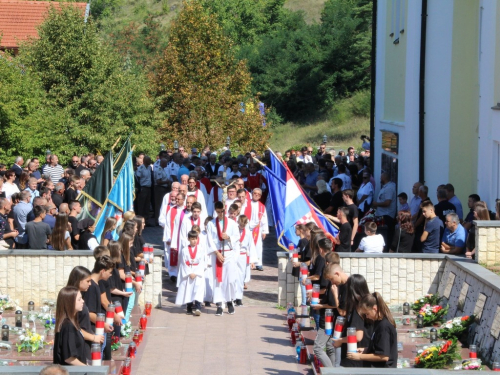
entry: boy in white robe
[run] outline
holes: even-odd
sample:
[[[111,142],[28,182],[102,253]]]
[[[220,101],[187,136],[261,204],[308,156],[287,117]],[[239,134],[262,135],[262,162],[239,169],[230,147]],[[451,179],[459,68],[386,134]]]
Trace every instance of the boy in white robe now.
[[[238,280],[235,303],[236,306],[242,306],[243,291],[245,283],[250,280],[250,269],[254,269],[255,267],[254,263],[257,261],[255,247],[252,238],[252,234],[248,227],[249,220],[244,214],[238,217],[238,224],[240,236],[235,246],[238,256]]]
[[[215,270],[213,301],[217,306],[216,316],[222,316],[223,312],[222,304],[227,302],[228,314],[234,314],[233,300],[235,299],[238,279],[237,263],[237,256],[234,247],[239,238],[239,232],[237,224],[232,220],[225,217],[225,212],[223,202],[216,202],[215,209],[217,216],[214,220],[208,223],[207,230],[207,236],[209,244],[208,253],[215,253],[217,260]]]
[[[205,289],[204,302],[206,307],[210,307],[213,299],[213,288],[215,275],[216,259],[215,252],[208,253],[208,234],[206,229],[209,222],[213,221],[213,217],[209,216],[205,219],[204,226],[205,230],[202,231],[200,235],[200,243],[204,243],[206,253],[205,276]]]
[[[196,316],[201,316],[201,304],[204,294],[204,280],[205,258],[205,252],[198,242],[199,240],[198,233],[194,231],[190,231],[188,235],[189,245],[185,245],[181,250],[180,267],[181,271],[179,277],[180,281],[175,303],[181,306],[187,303],[187,314],[192,314]]]

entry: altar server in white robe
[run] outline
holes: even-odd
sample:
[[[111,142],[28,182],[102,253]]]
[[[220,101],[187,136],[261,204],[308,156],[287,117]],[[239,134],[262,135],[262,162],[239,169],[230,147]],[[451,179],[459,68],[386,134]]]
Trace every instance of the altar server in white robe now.
[[[187,304],[187,314],[192,314],[196,316],[201,316],[201,302],[204,296],[204,286],[205,252],[202,245],[199,242],[198,232],[193,231],[188,232],[188,243],[181,248],[180,267],[181,272],[179,277],[180,281],[176,298],[175,304],[181,306]]]
[[[213,217],[209,216],[205,219],[204,224],[205,229],[200,234],[200,242],[204,243],[206,251],[206,257],[205,280],[205,292],[204,301],[206,307],[210,307],[213,300],[213,290],[215,274],[216,260],[216,256],[215,252],[209,252],[209,247],[207,227],[209,222],[213,221]]]
[[[236,223],[225,216],[224,206],[222,202],[215,202],[215,209],[217,216],[214,220],[208,223],[207,230],[207,236],[209,245],[208,252],[215,253],[217,259],[214,271],[214,286],[213,301],[217,306],[216,316],[221,316],[223,313],[223,304],[227,302],[228,314],[234,314],[234,310],[233,301],[236,297],[236,291],[238,279],[237,262],[237,255],[235,249],[235,245],[239,238],[239,231]]]
[[[180,237],[180,227],[184,219],[190,217],[190,212],[184,206],[185,197],[183,193],[178,193],[176,197],[176,206],[170,209],[164,231],[163,239],[165,243],[165,260],[171,281],[175,282],[177,281],[179,256],[179,248],[181,244]]]
[[[266,208],[265,205],[260,202],[260,199],[262,195],[262,191],[260,188],[256,188],[252,191],[251,212],[250,221],[249,226],[252,233],[253,240],[256,248],[257,254],[257,259],[256,270],[263,271],[262,263],[263,241],[269,232]]]
[[[255,269],[256,255],[255,246],[252,239],[252,234],[248,227],[249,220],[244,214],[238,217],[239,238],[235,247],[238,258],[237,265],[238,263],[238,281],[235,302],[235,306],[242,306],[243,292],[245,283],[250,280],[250,269]]]
[[[190,196],[195,196],[197,202],[201,204],[203,212],[207,212],[206,203],[205,197],[201,190],[196,187],[196,178],[194,177],[189,177],[188,182],[188,188],[187,195]]]
[[[166,224],[167,220],[167,215],[169,210],[168,207],[172,201],[172,195],[176,196],[179,191],[180,182],[173,182],[171,186],[171,192],[164,195],[160,209],[159,218],[159,225],[164,228]]]

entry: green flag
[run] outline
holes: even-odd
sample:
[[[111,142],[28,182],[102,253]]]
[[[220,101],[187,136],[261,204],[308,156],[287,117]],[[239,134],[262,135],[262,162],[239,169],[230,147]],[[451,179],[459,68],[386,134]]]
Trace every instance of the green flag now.
[[[119,172],[124,164],[131,150],[131,145],[130,138],[131,134],[129,136],[118,153],[115,157],[114,166],[113,164],[114,173],[114,177],[116,177]]]
[[[95,172],[85,186],[77,199],[81,202],[82,210],[78,218],[80,220],[87,218],[95,220],[100,210],[104,204],[113,184],[113,156],[111,151],[106,154],[102,163],[98,167]]]

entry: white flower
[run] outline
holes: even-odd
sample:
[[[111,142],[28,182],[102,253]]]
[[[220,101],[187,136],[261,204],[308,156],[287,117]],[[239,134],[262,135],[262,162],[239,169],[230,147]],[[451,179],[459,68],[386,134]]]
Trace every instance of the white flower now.
[[[419,351],[418,349],[418,354],[424,353],[423,352],[423,351],[421,348]]]
[[[21,340],[19,341],[24,341],[25,340],[25,336],[24,335],[20,335],[19,339]]]
[[[41,336],[40,338],[40,342],[41,340],[43,343],[44,339],[44,336]]]
[[[448,324],[448,322],[445,326],[446,328],[451,329],[452,328],[452,324]]]

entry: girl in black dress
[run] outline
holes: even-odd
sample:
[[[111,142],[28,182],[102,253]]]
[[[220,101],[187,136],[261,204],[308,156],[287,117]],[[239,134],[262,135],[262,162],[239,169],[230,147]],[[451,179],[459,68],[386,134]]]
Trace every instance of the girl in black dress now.
[[[91,343],[98,343],[102,344],[104,341],[104,336],[100,335],[95,335],[90,322],[89,311],[86,305],[84,303],[83,309],[77,313],[77,317],[81,332],[85,340],[85,358],[91,360]],[[91,284],[90,277],[90,272],[87,268],[80,266],[76,266],[71,272],[68,279],[67,286],[77,287],[80,292],[86,292]]]
[[[78,323],[77,313],[83,310],[84,301],[78,288],[72,286],[68,286],[61,289],[57,298],[55,334],[53,353],[53,363],[63,365],[86,366],[85,347],[85,342]]]
[[[397,346],[397,337],[396,324],[388,307],[379,293],[375,292],[364,296],[359,303],[359,307],[360,313],[369,319],[374,321],[374,330],[367,347],[363,348],[358,348],[358,353],[348,353],[347,358],[358,361],[364,361],[364,367],[396,368],[398,355]]]
[[[341,346],[341,358],[340,367],[363,367],[363,362],[349,359],[347,355],[347,327],[356,327],[356,335],[358,346],[365,347],[368,345],[373,329],[371,322],[367,320],[363,320],[359,312],[359,303],[363,296],[369,294],[369,289],[365,279],[362,275],[354,274],[348,278],[346,285],[347,292],[346,295],[346,323],[342,334],[342,338],[334,341],[334,346],[337,347]]]

